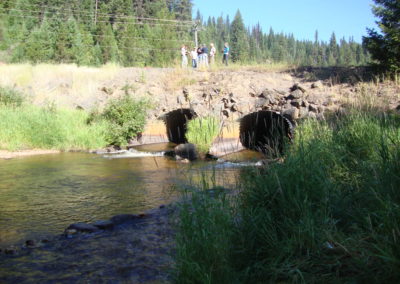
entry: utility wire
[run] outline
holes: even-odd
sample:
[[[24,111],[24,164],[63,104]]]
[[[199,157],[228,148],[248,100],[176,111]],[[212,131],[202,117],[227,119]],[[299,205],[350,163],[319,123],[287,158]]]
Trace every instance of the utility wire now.
[[[167,23],[139,22],[135,22],[117,21],[113,21],[97,20],[97,23],[107,23],[111,24],[111,23],[115,24],[116,23],[127,24],[140,25],[159,26],[179,27],[183,27],[187,28],[190,26],[187,24],[179,24]],[[6,13],[0,13],[2,15],[8,16],[11,17],[25,18],[29,18],[38,19],[38,16],[26,15],[14,15]],[[84,23],[91,23],[91,19],[82,19],[87,22]],[[65,16],[70,16],[69,14],[59,13]],[[24,9],[19,11],[24,12]]]
[[[61,10],[65,11],[65,7],[59,7],[46,5],[30,4],[28,5],[21,5],[21,6],[17,8],[10,8],[4,9],[2,10],[11,11],[32,12],[39,13],[43,13],[47,11],[41,11],[28,9],[24,10],[20,8],[22,7],[24,8],[27,7],[35,7],[52,9],[57,10]],[[156,18],[142,17],[123,15],[119,15],[118,18],[131,19],[141,20],[154,21],[160,21],[176,23],[185,24],[194,24],[194,21],[177,20]],[[77,8],[73,9],[71,6],[69,9],[71,12],[75,12],[81,14],[87,14],[91,16],[95,16],[93,15],[95,14],[87,11],[83,11]],[[109,17],[111,18],[116,16],[116,14],[113,14],[97,12],[96,14],[99,16]]]

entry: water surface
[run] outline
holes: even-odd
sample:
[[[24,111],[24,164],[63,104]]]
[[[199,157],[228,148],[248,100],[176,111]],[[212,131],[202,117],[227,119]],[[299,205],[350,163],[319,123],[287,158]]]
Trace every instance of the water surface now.
[[[234,178],[238,168],[211,168],[209,163],[180,164],[173,160],[159,155],[142,157],[131,156],[118,158],[84,153],[63,153],[5,160],[0,160],[0,247],[20,243],[28,239],[34,239],[38,240],[62,233],[69,224],[77,222],[88,222],[104,219],[108,219],[114,215],[126,213],[138,213],[157,207],[162,204],[168,203],[177,198],[176,185],[199,183],[206,175],[210,186],[219,185],[234,184]],[[169,146],[165,145],[141,147],[140,151],[161,151]]]

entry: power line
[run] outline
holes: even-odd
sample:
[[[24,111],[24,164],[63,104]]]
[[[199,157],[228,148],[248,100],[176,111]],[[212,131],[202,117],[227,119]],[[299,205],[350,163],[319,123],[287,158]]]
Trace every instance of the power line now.
[[[191,25],[187,24],[185,24],[175,23],[176,24],[171,23],[167,23],[147,22],[131,22],[112,20],[114,21],[104,20],[97,20],[98,23],[107,23],[112,24],[110,23],[117,24],[115,23],[127,24],[140,25],[161,26],[179,27],[183,27],[187,28]],[[36,13],[38,14],[38,16],[26,15],[14,15],[7,13],[0,13],[0,14],[11,17],[27,18],[31,18],[38,19],[41,12],[39,11],[31,11],[27,10],[13,9],[13,11]],[[64,16],[71,16],[66,12],[60,12],[58,13]],[[87,22],[89,22],[92,20],[90,19],[83,19]],[[83,17],[89,17],[89,15],[87,15]]]
[[[166,19],[155,18],[143,17],[132,16],[124,15],[119,15],[118,18],[131,19],[141,20],[154,21],[158,21],[171,22],[183,24],[192,24],[195,22],[191,21],[180,20]],[[26,7],[32,7],[47,8],[56,10],[60,10],[65,9],[64,7],[60,7],[47,5],[31,4],[24,4],[17,8]],[[14,8],[10,8],[6,9],[2,9],[5,10],[11,11],[12,10],[26,12],[30,12],[43,13],[43,11],[31,10],[29,9],[25,10]],[[84,14],[89,14],[90,16],[94,16],[91,12],[83,11],[76,8],[74,10],[71,6],[69,11]],[[109,18],[116,16],[115,14],[111,14],[98,12],[95,14],[98,15],[106,17],[111,17]]]

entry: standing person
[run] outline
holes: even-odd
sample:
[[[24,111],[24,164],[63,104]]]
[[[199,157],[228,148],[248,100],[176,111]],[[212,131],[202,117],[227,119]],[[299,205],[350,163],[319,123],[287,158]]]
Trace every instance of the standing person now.
[[[202,51],[202,56],[203,56],[202,60],[205,66],[207,67],[209,66],[208,61],[208,55],[209,51],[206,45],[207,44],[203,44]]]
[[[202,58],[203,60],[202,55],[202,48],[199,46],[197,49],[198,59],[197,66],[200,67],[201,67],[202,63]]]
[[[188,64],[187,51],[185,44],[184,46],[183,44],[181,49],[182,63],[182,68],[186,68]]]
[[[198,55],[196,47],[194,47],[190,54],[192,59],[192,66],[193,68],[197,68]]]
[[[228,44],[227,41],[224,45],[223,56],[223,64],[224,62],[226,66],[228,66],[228,62],[230,49]]]
[[[215,61],[216,49],[213,43],[210,43],[210,55],[209,57],[211,66],[212,65],[214,65]]]

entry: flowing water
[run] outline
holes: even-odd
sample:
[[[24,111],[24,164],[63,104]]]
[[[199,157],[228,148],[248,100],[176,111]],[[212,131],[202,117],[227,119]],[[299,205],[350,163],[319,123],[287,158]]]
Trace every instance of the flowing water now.
[[[97,220],[108,219],[114,215],[126,213],[139,213],[172,201],[176,199],[178,195],[175,185],[196,183],[206,176],[211,185],[232,186],[235,182],[235,175],[239,169],[235,167],[210,167],[210,163],[197,162],[190,164],[181,164],[162,155],[162,151],[168,148],[168,144],[143,147],[138,150],[147,152],[132,152],[109,155],[99,155],[83,153],[68,153],[36,156],[6,160],[0,160],[0,248],[13,244],[19,244],[28,239],[41,240],[61,233],[69,224],[79,222],[89,222]]]

